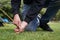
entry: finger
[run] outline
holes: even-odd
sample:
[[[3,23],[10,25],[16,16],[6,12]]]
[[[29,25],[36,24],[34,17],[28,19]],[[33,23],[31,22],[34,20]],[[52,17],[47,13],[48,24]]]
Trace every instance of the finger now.
[[[15,23],[14,25],[17,26],[15,27],[19,29],[19,25],[18,27]]]
[[[14,31],[17,32],[19,31],[19,28],[15,28]]]
[[[18,25],[21,26],[21,22],[19,20]]]
[[[19,26],[18,23],[19,22],[13,22],[14,25]]]

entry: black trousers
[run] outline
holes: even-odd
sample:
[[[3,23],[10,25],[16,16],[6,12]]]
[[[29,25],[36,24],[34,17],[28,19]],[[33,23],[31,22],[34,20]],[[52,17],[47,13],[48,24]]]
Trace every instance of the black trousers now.
[[[31,6],[26,15],[26,17],[24,21],[26,21],[28,23],[34,19],[38,14],[42,8],[45,2],[45,0],[35,0],[35,2],[34,0],[32,4],[30,4]]]
[[[41,24],[45,24],[49,22],[49,20],[51,20],[57,13],[60,8],[60,3],[50,3],[49,6],[48,6],[46,11],[44,15],[42,15],[40,22]]]
[[[48,8],[47,6],[47,10],[46,13],[42,16],[41,21],[40,19],[41,24],[46,23],[48,23],[51,18],[55,15],[56,15],[57,12],[60,7],[60,2],[50,2]],[[30,5],[32,5],[30,9],[27,13],[25,20],[27,23],[28,23],[34,19],[38,14],[43,7],[43,6],[45,2],[46,1],[41,1],[44,3],[39,2],[41,3],[33,2],[34,3]]]

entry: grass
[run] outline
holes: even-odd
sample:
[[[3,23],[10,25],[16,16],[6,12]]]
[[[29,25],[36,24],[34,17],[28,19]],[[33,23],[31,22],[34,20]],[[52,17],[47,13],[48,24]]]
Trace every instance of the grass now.
[[[13,29],[16,27],[12,24],[7,24],[3,27],[0,27],[0,40],[60,40],[60,22],[51,22],[49,23],[50,27],[55,31],[53,32],[42,31],[41,29],[35,32],[28,32],[26,31],[22,33],[18,34],[15,33]]]

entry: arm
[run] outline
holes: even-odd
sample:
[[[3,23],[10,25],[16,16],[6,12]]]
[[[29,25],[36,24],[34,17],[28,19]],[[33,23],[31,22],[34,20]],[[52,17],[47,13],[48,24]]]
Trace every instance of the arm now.
[[[21,21],[19,16],[19,12],[21,1],[22,0],[11,0],[11,4],[12,10],[13,16],[14,14],[13,22],[16,26],[20,26]]]
[[[19,14],[19,10],[21,2],[21,0],[11,0],[11,5],[13,14],[16,15],[14,14]]]

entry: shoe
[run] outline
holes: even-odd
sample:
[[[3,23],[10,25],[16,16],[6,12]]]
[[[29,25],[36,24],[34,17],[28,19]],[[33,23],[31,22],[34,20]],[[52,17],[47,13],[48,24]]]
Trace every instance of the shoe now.
[[[41,14],[40,14],[36,16],[28,25],[25,29],[25,30],[30,31],[34,31],[35,32],[40,23],[39,19],[41,18]]]
[[[49,26],[48,24],[42,24],[44,25],[40,25],[38,26],[44,30],[44,31],[48,31],[53,32],[53,31]]]

